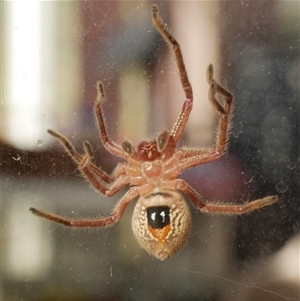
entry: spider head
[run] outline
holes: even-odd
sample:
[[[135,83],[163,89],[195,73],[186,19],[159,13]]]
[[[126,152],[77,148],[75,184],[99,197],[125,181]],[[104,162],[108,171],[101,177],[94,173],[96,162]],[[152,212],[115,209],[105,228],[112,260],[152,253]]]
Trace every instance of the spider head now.
[[[160,158],[161,157],[161,153],[158,151],[157,146],[156,140],[151,140],[153,141],[143,141],[139,143],[138,148],[138,152],[139,158],[143,161],[153,161]]]
[[[168,132],[166,131],[162,131],[164,132],[159,133],[156,139],[148,142],[146,141],[142,141],[138,146],[138,152],[139,158],[143,161],[153,161],[161,158],[165,159],[173,155],[175,148],[175,144],[172,138]]]
[[[149,194],[140,198],[137,202],[133,213],[132,222],[132,226],[133,232],[137,240],[144,249],[157,258],[161,260],[165,260],[175,253],[183,244],[186,240],[191,227],[191,215],[188,207],[182,195],[178,192],[174,190],[155,190]]]

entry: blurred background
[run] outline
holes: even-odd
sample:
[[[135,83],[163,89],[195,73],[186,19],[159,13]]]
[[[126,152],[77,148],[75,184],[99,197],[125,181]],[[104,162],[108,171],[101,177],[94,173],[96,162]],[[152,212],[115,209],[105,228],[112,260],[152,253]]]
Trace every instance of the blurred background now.
[[[64,133],[80,151],[86,139],[94,146],[96,163],[109,173],[120,160],[105,151],[100,141],[93,114],[93,105],[96,94],[95,82],[100,79],[104,82],[107,97],[104,107],[109,134],[117,143],[129,138],[134,144],[152,137],[164,129],[171,129],[185,99],[171,51],[151,24],[151,1],[14,1],[3,2],[2,25],[3,77],[1,111],[1,254],[2,300],[73,300],[89,301],[98,300],[159,300],[256,301],[299,300],[299,241],[300,216],[299,135],[299,1],[221,1],[170,1],[156,2],[161,16],[180,44],[194,93],[194,109],[179,145],[208,146],[214,143],[217,118],[207,99],[208,87],[205,76],[207,64],[214,63],[215,79],[234,94],[235,106],[229,149],[225,156],[217,161],[185,171],[182,177],[198,191],[206,202],[240,203],[275,194],[279,196],[279,203],[241,217],[204,215],[192,208],[193,228],[187,243],[177,254],[163,262],[156,260],[139,247],[131,231],[131,215],[135,201],[131,204],[118,224],[108,229],[72,230],[33,216],[28,209],[33,207],[74,218],[107,215],[125,191],[112,198],[107,198],[94,191],[81,176],[75,165],[62,148],[46,131],[50,128]]]

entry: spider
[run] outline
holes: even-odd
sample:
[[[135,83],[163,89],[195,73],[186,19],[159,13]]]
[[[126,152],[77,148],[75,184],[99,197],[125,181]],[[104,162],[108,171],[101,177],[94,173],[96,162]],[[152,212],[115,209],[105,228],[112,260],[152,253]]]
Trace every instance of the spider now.
[[[106,227],[117,223],[121,218],[127,206],[133,199],[138,198],[132,215],[132,229],[137,240],[146,251],[162,261],[168,258],[181,248],[188,236],[191,226],[191,215],[187,204],[183,195],[188,197],[195,207],[204,213],[240,215],[273,204],[278,200],[277,196],[270,196],[241,205],[225,204],[211,204],[203,202],[196,190],[183,180],[178,178],[183,170],[216,160],[221,157],[227,147],[232,109],[233,96],[218,84],[214,79],[212,64],[207,67],[207,79],[209,86],[208,99],[219,115],[219,123],[215,146],[208,148],[192,148],[186,147],[176,150],[176,145],[184,130],[193,106],[193,94],[184,63],[179,44],[170,33],[158,15],[158,6],[152,5],[152,20],[155,27],[165,41],[172,47],[186,99],[183,104],[182,109],[171,131],[161,131],[154,140],[140,142],[136,150],[129,141],[125,140],[121,145],[110,139],[106,127],[102,110],[102,105],[105,98],[104,86],[100,80],[97,84],[97,97],[93,107],[102,142],[106,150],[119,157],[123,158],[126,162],[118,165],[110,175],[92,163],[93,153],[92,148],[88,142],[83,143],[83,153],[78,153],[66,137],[59,133],[49,129],[48,133],[58,139],[68,153],[78,166],[81,173],[97,191],[109,197],[114,195],[127,185],[130,187],[114,208],[110,216],[94,219],[72,220],[52,213],[48,213],[31,207],[30,211],[36,215],[71,228],[84,227]],[[224,99],[223,103],[216,99],[217,93]]]

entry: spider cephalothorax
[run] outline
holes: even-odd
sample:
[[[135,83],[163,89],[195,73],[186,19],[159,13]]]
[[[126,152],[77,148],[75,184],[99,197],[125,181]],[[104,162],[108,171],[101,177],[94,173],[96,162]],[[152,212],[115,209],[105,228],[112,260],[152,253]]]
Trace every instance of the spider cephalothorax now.
[[[155,140],[153,140],[149,142],[145,141],[142,141],[138,146],[138,150],[139,158],[143,161],[153,161],[161,158],[161,154],[157,148],[157,144]]]
[[[69,227],[106,227],[119,221],[128,205],[134,198],[138,198],[132,217],[132,227],[134,234],[141,246],[154,256],[162,260],[168,258],[178,250],[186,240],[191,226],[191,215],[183,195],[187,196],[196,208],[205,213],[230,214],[243,214],[272,204],[277,201],[277,196],[270,196],[241,205],[211,204],[203,202],[197,192],[187,183],[178,177],[185,169],[213,161],[221,157],[227,147],[232,109],[232,95],[219,85],[213,78],[213,66],[209,65],[207,71],[207,79],[209,86],[209,99],[219,116],[219,127],[215,144],[212,148],[186,148],[176,149],[176,145],[186,125],[193,106],[193,94],[183,60],[179,44],[169,32],[158,15],[158,6],[152,5],[152,20],[155,27],[165,40],[173,49],[186,99],[183,104],[181,112],[170,133],[166,131],[159,133],[155,140],[148,141],[142,141],[135,150],[129,141],[125,141],[120,145],[109,138],[105,124],[102,109],[105,94],[102,82],[97,83],[98,94],[94,107],[95,114],[102,142],[105,148],[116,156],[123,158],[126,162],[118,165],[112,174],[107,173],[92,163],[93,152],[89,142],[84,142],[84,154],[78,153],[70,142],[63,135],[52,130],[47,130],[50,134],[59,140],[71,157],[77,164],[80,171],[97,191],[107,196],[112,196],[128,185],[129,189],[117,204],[110,216],[97,219],[71,220],[51,213],[47,213],[34,208],[29,208],[34,214]],[[221,102],[216,99],[217,93],[225,99]]]
[[[172,156],[174,154],[176,145],[173,138],[166,130],[158,134],[157,138],[149,141],[141,141],[138,145],[136,153],[130,142],[126,141],[122,142],[122,147],[125,152],[132,156],[133,154],[138,160],[145,161],[165,160]]]

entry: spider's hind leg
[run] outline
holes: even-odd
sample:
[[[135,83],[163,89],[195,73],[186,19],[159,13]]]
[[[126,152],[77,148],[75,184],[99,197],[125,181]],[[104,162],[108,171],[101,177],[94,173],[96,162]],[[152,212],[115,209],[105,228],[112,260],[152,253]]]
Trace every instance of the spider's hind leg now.
[[[235,215],[239,215],[247,213],[272,205],[278,201],[278,196],[272,195],[274,196],[268,196],[264,198],[251,201],[247,203],[237,205],[231,204],[211,204],[202,202],[197,192],[188,184],[184,180],[178,179],[175,182],[176,188],[186,194],[197,209],[204,213],[219,214]]]

